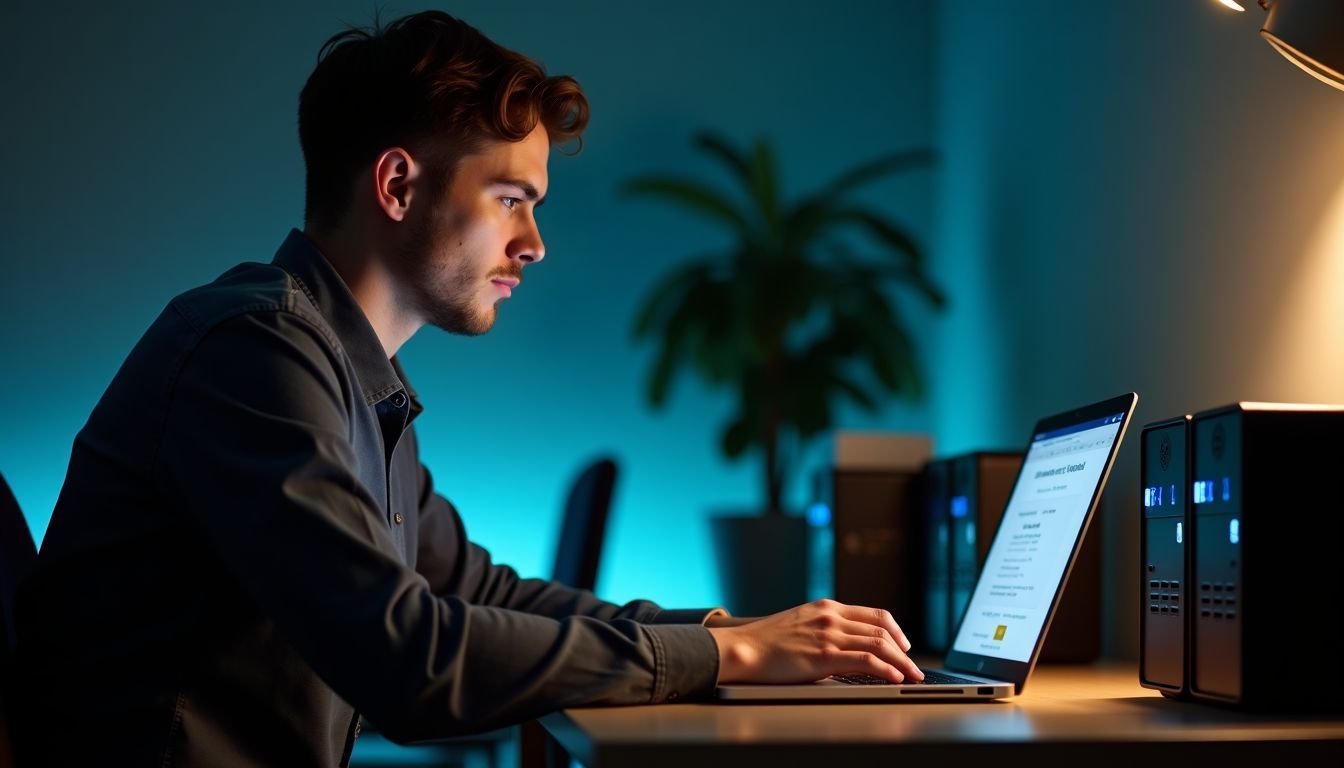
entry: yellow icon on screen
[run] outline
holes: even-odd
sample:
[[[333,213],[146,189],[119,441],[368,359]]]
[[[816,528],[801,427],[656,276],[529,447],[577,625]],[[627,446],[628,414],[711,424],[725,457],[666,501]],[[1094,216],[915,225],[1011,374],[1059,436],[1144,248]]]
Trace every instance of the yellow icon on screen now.
[[[1002,641],[1006,633],[1007,625],[997,625],[993,638],[996,641]]]

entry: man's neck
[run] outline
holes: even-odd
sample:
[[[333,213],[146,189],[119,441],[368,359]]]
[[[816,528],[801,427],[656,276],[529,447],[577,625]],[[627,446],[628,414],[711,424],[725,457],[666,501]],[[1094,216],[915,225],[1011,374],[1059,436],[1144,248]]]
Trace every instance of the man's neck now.
[[[340,229],[334,230],[318,229],[310,225],[305,227],[304,234],[313,241],[344,282],[369,321],[389,358],[395,355],[401,346],[415,334],[424,324],[398,290],[394,276],[386,267],[385,256],[356,233]]]

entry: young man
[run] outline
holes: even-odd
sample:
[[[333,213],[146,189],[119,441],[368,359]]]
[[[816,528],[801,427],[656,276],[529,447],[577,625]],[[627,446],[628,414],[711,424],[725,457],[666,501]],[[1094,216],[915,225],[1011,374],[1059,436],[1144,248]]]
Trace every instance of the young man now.
[[[554,583],[522,578],[469,541],[456,510],[438,494],[419,459],[413,422],[423,407],[394,357],[424,324],[463,334],[482,334],[544,248],[533,213],[547,195],[549,147],[579,138],[589,117],[585,96],[572,78],[555,77],[446,14],[426,11],[378,30],[345,32],[329,40],[300,97],[300,137],[307,165],[306,229],[291,232],[270,264],[246,263],[173,300],[131,353],[76,440],[65,486],[19,609],[19,747],[30,762],[60,764],[327,766],[348,762],[362,713],[394,740],[413,741],[496,727],[570,705],[651,703],[706,696],[718,681],[794,682],[859,670],[895,680],[922,676],[906,655],[908,640],[886,612],[823,601],[753,621],[733,621],[719,611],[668,611],[641,600],[620,607]]]

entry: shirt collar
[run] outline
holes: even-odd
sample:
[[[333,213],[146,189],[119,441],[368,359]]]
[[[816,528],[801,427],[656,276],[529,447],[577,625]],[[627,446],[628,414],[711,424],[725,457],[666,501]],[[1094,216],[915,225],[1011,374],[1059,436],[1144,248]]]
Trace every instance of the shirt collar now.
[[[372,405],[404,389],[412,403],[412,411],[419,412],[420,405],[414,392],[405,381],[404,374],[395,358],[389,359],[368,319],[345,283],[313,241],[298,229],[292,229],[277,252],[272,263],[286,270],[304,291],[336,334],[355,368],[366,403]]]

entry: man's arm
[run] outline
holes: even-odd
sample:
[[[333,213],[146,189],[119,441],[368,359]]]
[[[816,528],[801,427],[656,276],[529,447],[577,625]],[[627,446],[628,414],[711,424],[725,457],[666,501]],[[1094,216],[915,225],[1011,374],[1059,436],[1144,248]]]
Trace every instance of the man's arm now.
[[[699,622],[709,629],[719,651],[719,682],[808,682],[839,672],[863,672],[899,682],[907,678],[922,679],[923,674],[907,655],[911,645],[889,612],[823,600],[766,617],[731,617],[724,610],[664,611],[644,600],[619,606],[601,601],[588,592],[537,579],[521,579],[511,568],[491,564],[487,551],[467,541],[463,523],[451,504],[434,492],[428,472],[422,469],[420,506],[422,515],[417,565],[438,594],[458,594],[473,603],[496,605],[553,616],[586,615],[607,620],[624,617],[647,623]]]
[[[716,679],[718,651],[709,631],[699,626],[646,626],[628,619],[601,620],[579,615],[563,620],[472,604],[460,597],[435,595],[426,579],[401,562],[380,507],[359,480],[349,434],[349,409],[363,402],[358,383],[341,373],[343,362],[315,326],[290,313],[266,312],[236,318],[212,329],[187,359],[173,388],[157,472],[163,494],[264,617],[270,619],[325,683],[397,740],[428,739],[525,719],[562,707],[588,703],[648,703],[707,693]]]
[[[523,578],[511,567],[493,563],[488,551],[468,540],[462,519],[452,504],[435,491],[430,473],[422,465],[419,493],[419,519],[416,568],[427,580],[435,594],[458,596],[470,604],[495,606],[558,618],[580,615],[608,621],[630,619],[646,624],[702,624],[708,617],[726,613],[721,609],[692,609],[666,610],[647,600],[633,601],[622,606],[598,599],[590,591],[573,588],[545,579]]]

